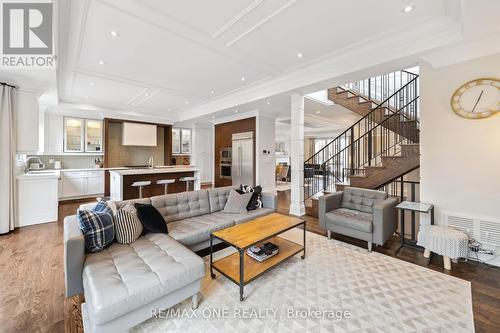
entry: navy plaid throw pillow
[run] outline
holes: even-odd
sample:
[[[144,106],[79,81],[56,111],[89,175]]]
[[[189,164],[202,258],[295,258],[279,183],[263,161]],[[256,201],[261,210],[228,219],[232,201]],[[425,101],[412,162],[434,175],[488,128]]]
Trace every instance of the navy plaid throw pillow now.
[[[77,213],[80,228],[84,234],[85,240],[85,245],[88,251],[93,252],[101,251],[114,240],[115,234],[114,236],[113,214],[111,209],[105,201],[101,201],[91,210],[83,209],[79,209]]]

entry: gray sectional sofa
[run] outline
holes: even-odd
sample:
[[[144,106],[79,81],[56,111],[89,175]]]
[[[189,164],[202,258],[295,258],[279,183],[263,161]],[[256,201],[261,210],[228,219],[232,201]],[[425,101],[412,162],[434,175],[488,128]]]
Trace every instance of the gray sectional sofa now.
[[[275,195],[263,193],[262,198],[263,207],[243,214],[230,214],[222,212],[232,187],[218,188],[158,196],[145,199],[117,202],[118,210],[130,202],[150,203],[156,207],[167,222],[169,234],[145,234],[133,243],[128,245],[113,243],[100,253],[85,253],[84,237],[79,228],[76,215],[66,217],[64,221],[64,252],[66,297],[84,293],[85,302],[82,306],[83,319],[86,332],[118,332],[125,331],[152,316],[152,310],[168,308],[192,296],[193,307],[196,308],[202,279],[205,273],[204,261],[194,252],[208,247],[211,232],[254,219],[274,212],[277,206],[277,199]]]

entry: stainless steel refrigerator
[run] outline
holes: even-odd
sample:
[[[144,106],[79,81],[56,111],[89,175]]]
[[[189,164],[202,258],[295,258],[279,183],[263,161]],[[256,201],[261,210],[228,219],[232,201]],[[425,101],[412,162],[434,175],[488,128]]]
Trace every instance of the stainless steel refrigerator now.
[[[235,186],[242,184],[254,186],[254,136],[253,132],[245,132],[241,133],[236,133],[232,135],[232,168],[231,172],[232,176],[232,185]]]

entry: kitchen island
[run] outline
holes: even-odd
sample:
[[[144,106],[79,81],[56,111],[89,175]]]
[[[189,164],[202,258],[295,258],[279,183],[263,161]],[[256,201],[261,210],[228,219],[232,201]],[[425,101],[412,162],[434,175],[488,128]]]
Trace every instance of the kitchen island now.
[[[175,179],[174,183],[168,185],[168,193],[175,193],[184,192],[186,188],[185,182],[181,182],[179,178],[195,176],[196,180],[194,183],[194,190],[200,190],[200,170],[192,166],[165,166],[159,167],[140,169],[110,170],[110,194],[111,200],[117,201],[135,199],[139,197],[139,192],[138,188],[130,186],[135,182],[140,181],[151,181],[151,185],[143,187],[143,198],[164,194],[164,185],[157,185],[156,182],[163,179]]]

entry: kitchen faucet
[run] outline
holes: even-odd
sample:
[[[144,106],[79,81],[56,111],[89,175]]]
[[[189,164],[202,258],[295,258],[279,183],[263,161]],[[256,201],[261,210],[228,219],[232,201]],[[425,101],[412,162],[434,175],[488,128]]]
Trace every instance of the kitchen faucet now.
[[[154,160],[153,156],[151,156],[148,161],[148,168],[152,169],[153,167],[154,169]]]
[[[30,160],[35,159],[36,159],[39,164],[41,165],[43,164],[39,157],[37,156],[31,156],[26,159],[26,166],[25,171],[26,173],[30,171]]]

